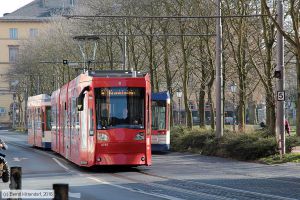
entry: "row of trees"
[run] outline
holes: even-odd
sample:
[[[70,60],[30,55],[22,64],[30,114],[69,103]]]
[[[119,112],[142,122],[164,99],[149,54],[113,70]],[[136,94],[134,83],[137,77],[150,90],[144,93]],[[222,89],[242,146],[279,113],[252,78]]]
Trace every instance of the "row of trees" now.
[[[149,71],[152,80],[151,84],[154,91],[169,90],[172,97],[178,89],[183,91],[184,107],[187,114],[187,124],[191,129],[192,125],[191,111],[189,107],[189,100],[197,99],[200,116],[200,126],[205,127],[204,114],[206,102],[210,103],[211,113],[214,114],[215,48],[215,21],[214,17],[188,18],[181,18],[185,16],[214,16],[216,7],[213,1],[188,0],[151,0],[147,1],[133,0],[82,0],[71,15],[79,16],[67,19],[60,17],[54,18],[47,30],[38,37],[24,42],[21,49],[18,62],[10,74],[25,74],[25,76],[20,76],[19,93],[23,95],[25,88],[30,96],[40,93],[50,93],[54,90],[76,76],[78,72],[72,68],[61,64],[62,60],[81,61],[82,55],[79,50],[78,41],[73,40],[74,36],[91,34],[99,35],[98,48],[95,61],[92,65],[97,69],[122,69],[123,57],[126,53],[126,68],[141,71]],[[233,80],[238,83],[238,103],[239,129],[244,132],[245,127],[245,114],[248,99],[254,99],[256,91],[265,90],[264,96],[267,107],[267,124],[271,133],[275,133],[275,109],[273,73],[275,68],[274,55],[275,37],[277,24],[274,18],[275,14],[275,2],[248,0],[240,0],[234,1],[222,0],[222,15],[227,16],[248,16],[261,13],[262,15],[254,17],[226,17],[222,19],[223,27],[223,59],[224,91]],[[300,92],[299,39],[298,33],[299,29],[299,1],[291,0],[286,3],[287,31],[282,30],[288,42],[286,53],[291,54],[296,58],[297,62],[298,83]],[[83,51],[87,54],[91,54],[93,46],[86,42],[83,47]],[[182,16],[169,18],[143,18],[134,16]],[[127,16],[133,17],[114,17],[110,15]],[[211,127],[214,128],[214,120],[211,120]],[[300,135],[300,127],[296,131]],[[300,103],[300,94],[297,99]],[[213,114],[210,119],[215,119]],[[299,116],[297,120],[300,124]]]

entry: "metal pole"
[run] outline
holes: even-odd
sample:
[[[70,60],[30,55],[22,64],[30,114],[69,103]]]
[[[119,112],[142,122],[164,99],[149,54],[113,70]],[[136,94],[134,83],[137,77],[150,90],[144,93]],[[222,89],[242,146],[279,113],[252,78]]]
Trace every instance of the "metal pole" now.
[[[40,94],[40,76],[38,74],[38,78],[37,76],[38,79],[37,88],[37,95]]]
[[[178,97],[178,115],[177,113],[178,118],[177,122],[179,125],[180,113],[180,101]]]
[[[179,98],[179,124],[181,124],[181,98]]]
[[[68,195],[69,189],[69,185],[67,184],[53,184],[54,196],[54,200],[67,200],[69,199]]]
[[[219,18],[216,18],[216,65],[216,137],[220,138],[221,137],[223,136],[223,98],[222,86],[223,82],[222,71],[222,28],[221,17],[217,17]],[[221,16],[221,0],[216,0],[217,9],[216,14],[217,16]]]
[[[280,71],[281,76],[278,78],[277,83],[277,92],[284,92],[285,86],[284,82],[285,78],[284,63],[284,45],[283,36],[280,31],[277,31],[277,70]],[[284,101],[277,101],[277,114],[276,112],[277,125],[276,132],[277,130],[277,135],[280,136],[280,143],[281,155],[285,155],[285,131],[284,126],[285,116],[285,112],[284,114],[285,108]],[[277,4],[277,11],[278,15],[277,16],[277,21],[280,27],[283,28],[283,2],[282,0],[278,0]]]
[[[235,92],[233,92],[233,132],[235,132],[235,117],[236,119],[235,110]]]
[[[15,126],[15,122],[16,116],[15,118],[16,114],[16,104],[15,106],[16,101],[15,103],[16,97],[16,90],[15,92],[16,88],[15,87],[17,86],[14,86],[13,101],[12,116],[12,124],[13,122],[12,126],[13,128],[17,128]]]
[[[22,189],[22,168],[20,167],[11,167],[11,171],[10,182],[9,188],[12,190],[18,190]]]
[[[28,126],[27,111],[28,95],[28,86],[29,82],[28,80],[28,76],[26,76],[26,83],[25,94],[24,103],[25,103],[24,107],[24,111],[25,115],[24,116],[25,128],[27,131]]]
[[[125,17],[124,24],[125,24],[124,27],[125,25],[124,31],[125,35],[124,33],[124,41],[123,56],[123,70],[126,70],[127,62],[126,64],[127,60],[127,35],[126,37],[127,31],[126,32],[127,28],[127,21]]]

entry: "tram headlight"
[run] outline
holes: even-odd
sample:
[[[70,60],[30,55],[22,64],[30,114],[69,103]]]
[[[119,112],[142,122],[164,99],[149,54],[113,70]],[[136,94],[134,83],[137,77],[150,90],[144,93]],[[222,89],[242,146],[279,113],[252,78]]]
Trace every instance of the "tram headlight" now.
[[[136,140],[144,140],[145,136],[144,138],[144,132],[140,132],[136,134],[135,139]]]
[[[103,133],[98,133],[97,136],[97,140],[100,141],[108,141],[109,138],[107,134]]]

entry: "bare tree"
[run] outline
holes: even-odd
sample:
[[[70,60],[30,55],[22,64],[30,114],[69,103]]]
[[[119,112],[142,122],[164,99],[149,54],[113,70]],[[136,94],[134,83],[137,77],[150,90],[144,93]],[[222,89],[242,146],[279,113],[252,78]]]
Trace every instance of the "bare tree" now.
[[[274,24],[276,26],[277,30],[281,32],[286,40],[291,46],[293,50],[293,52],[296,58],[296,62],[297,82],[297,98],[296,125],[296,131],[298,136],[300,136],[300,94],[300,42],[300,11],[299,13],[300,7],[300,1],[298,0],[290,0],[286,2],[287,8],[287,15],[290,17],[291,21],[291,27],[290,27],[286,30],[280,27],[276,20],[276,18],[272,15],[270,7],[268,5],[266,0],[262,0],[262,5],[265,9],[267,14]]]

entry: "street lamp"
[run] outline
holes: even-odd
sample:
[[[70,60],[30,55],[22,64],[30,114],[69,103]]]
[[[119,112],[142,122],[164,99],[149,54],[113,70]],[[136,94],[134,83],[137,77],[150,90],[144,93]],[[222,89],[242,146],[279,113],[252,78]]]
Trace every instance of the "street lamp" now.
[[[16,121],[16,88],[19,83],[19,81],[17,80],[15,80],[11,82],[11,86],[13,87],[13,100],[12,115],[12,127],[15,128],[16,124],[15,125]]]
[[[236,119],[235,110],[235,95],[237,87],[237,84],[233,81],[231,86],[230,87],[231,91],[233,95],[233,130],[235,133],[235,123]]]
[[[178,105],[179,103],[178,110],[178,116],[179,124],[181,124],[180,111],[181,113],[181,102],[182,92],[178,89],[176,93],[176,95],[178,98]]]

